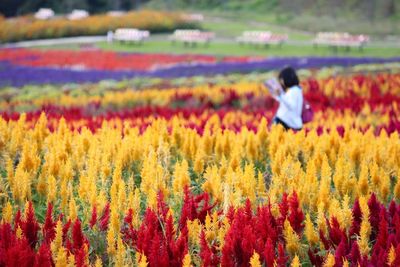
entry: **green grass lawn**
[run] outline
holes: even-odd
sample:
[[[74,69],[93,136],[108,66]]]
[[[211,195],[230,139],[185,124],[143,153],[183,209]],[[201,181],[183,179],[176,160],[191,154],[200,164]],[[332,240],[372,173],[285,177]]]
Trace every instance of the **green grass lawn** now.
[[[344,56],[367,57],[391,57],[400,55],[400,48],[387,48],[367,47],[360,51],[353,47],[349,52],[344,49],[340,49],[336,52],[328,47],[321,47],[315,48],[311,45],[307,46],[293,45],[286,44],[281,47],[274,46],[266,47],[261,46],[257,47],[245,45],[240,45],[236,43],[226,43],[216,42],[212,43],[208,46],[198,45],[195,47],[185,47],[182,43],[173,44],[168,41],[158,41],[150,41],[146,42],[142,45],[127,44],[111,43],[113,44],[103,43],[98,43],[97,47],[107,50],[132,52],[151,53],[193,54],[208,54],[226,56],[283,56]],[[70,48],[74,47],[68,46]]]
[[[313,36],[294,31],[288,30],[276,25],[253,21],[251,22],[247,21],[242,21],[242,19],[232,20],[231,19],[219,18],[218,20],[214,19],[206,20],[202,23],[202,29],[215,32],[217,36],[224,37],[236,37],[242,34],[243,31],[252,30],[270,31],[276,33],[284,33],[288,34],[291,40],[310,40]]]

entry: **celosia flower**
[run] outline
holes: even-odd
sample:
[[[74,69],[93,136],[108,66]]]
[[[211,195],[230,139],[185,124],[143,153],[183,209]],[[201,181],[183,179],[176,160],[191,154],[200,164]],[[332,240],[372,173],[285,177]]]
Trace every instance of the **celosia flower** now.
[[[262,266],[260,260],[260,255],[256,252],[254,250],[254,252],[251,258],[250,257],[250,262],[249,262],[251,267],[260,267]]]

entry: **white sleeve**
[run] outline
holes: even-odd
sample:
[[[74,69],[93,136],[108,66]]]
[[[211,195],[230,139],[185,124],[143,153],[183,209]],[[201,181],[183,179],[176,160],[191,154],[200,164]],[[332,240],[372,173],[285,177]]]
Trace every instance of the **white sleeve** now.
[[[279,102],[287,107],[287,109],[291,110],[295,110],[296,106],[296,101],[292,93],[290,92],[286,92],[288,93],[280,94],[277,98]]]

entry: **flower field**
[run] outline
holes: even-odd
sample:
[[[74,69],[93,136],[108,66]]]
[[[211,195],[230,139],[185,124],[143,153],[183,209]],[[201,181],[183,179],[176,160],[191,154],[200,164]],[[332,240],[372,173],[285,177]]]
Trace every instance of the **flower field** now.
[[[145,11],[129,12],[120,16],[114,16],[103,14],[94,15],[80,20],[69,20],[64,17],[59,17],[49,20],[40,20],[36,19],[32,16],[23,16],[11,19],[0,18],[0,40],[3,42],[13,42],[34,39],[59,38],[64,37],[88,35],[105,35],[108,31],[123,27],[145,29],[154,32],[167,32],[179,28],[192,28],[197,26],[197,24],[186,20],[179,13],[144,10]]]
[[[204,63],[202,64],[221,62],[248,62],[256,60],[258,58],[246,57],[223,57],[219,60],[216,56],[200,55],[182,55],[160,54],[119,53],[97,50],[79,51],[57,50],[47,50],[11,49],[0,51],[0,61],[6,61],[18,66],[35,67],[39,67],[71,69],[78,68],[82,69],[103,70],[113,71],[120,70],[149,71],[149,70],[169,67],[180,64],[195,64]]]
[[[302,57],[270,58],[238,56],[222,57],[202,55],[141,54],[137,53],[123,53],[109,52],[98,50],[90,51],[44,50],[40,51],[31,49],[1,49],[0,54],[0,86],[21,86],[33,84],[95,83],[105,80],[120,80],[136,78],[152,78],[171,79],[183,77],[223,75],[234,73],[241,73],[264,72],[279,69],[285,65],[290,65],[298,69],[317,68],[332,66],[350,67],[362,64],[378,64],[399,62],[400,58],[352,57]]]
[[[24,88],[0,95],[0,197],[1,207],[0,242],[0,266],[314,266],[400,266],[400,72],[378,72],[321,76],[316,74],[301,80],[304,94],[315,110],[315,119],[299,132],[285,131],[279,126],[269,125],[277,105],[258,81],[240,80],[201,84],[144,88],[140,90],[114,88],[100,91],[94,87],[79,87],[75,91],[60,87],[39,87],[41,95],[29,95]],[[31,58],[0,54],[3,61],[7,55],[14,66],[29,68],[51,67],[60,63],[42,60],[38,54]],[[213,57],[196,58],[213,68],[219,64],[261,64],[243,59],[227,59],[226,63],[217,63]],[[98,71],[118,71],[135,68],[116,64],[112,66],[100,65]],[[169,64],[187,60],[170,56],[165,60]],[[149,71],[151,58],[138,69]],[[77,63],[73,58],[63,66],[69,68]],[[115,54],[105,54],[114,60],[119,61]],[[90,60],[85,63],[91,68]]]

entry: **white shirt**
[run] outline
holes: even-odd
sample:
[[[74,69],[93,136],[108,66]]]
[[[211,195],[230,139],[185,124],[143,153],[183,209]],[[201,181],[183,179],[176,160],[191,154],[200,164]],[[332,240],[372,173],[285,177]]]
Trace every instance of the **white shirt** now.
[[[294,86],[290,88],[285,92],[281,94],[276,97],[276,99],[279,103],[279,107],[275,116],[285,123],[291,128],[296,129],[300,129],[303,127],[302,116],[303,96],[301,88],[298,86]]]

